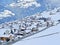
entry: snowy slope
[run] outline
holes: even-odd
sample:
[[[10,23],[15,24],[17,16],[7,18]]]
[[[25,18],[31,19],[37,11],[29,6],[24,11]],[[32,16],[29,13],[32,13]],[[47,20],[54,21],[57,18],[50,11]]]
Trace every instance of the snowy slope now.
[[[37,37],[41,35],[50,34],[55,32],[60,32],[60,28],[59,28],[60,27],[60,24],[54,26],[47,29],[44,31],[34,35],[30,37],[27,37],[26,39],[24,39],[15,43],[15,44],[12,45],[17,45],[18,44],[18,45],[29,45],[30,44],[30,45],[37,45],[37,44],[42,44],[42,45],[52,45],[53,43],[54,45],[59,45],[59,42],[60,41],[59,38],[60,38],[60,36],[59,36],[60,34],[56,34],[56,35],[51,35],[52,36],[44,37],[44,38],[33,39],[33,40],[26,40],[30,38],[30,39],[34,37]],[[51,18],[52,21],[54,21],[54,23],[57,23],[57,20],[60,20],[60,15],[59,14],[60,14],[60,12],[57,12],[57,9],[55,9],[47,12],[47,11],[42,12],[41,14],[40,13],[39,14],[36,14],[27,18],[28,20],[30,19],[30,20],[35,19],[35,18],[38,19],[39,18],[39,15],[42,15],[42,17],[45,17],[45,18]],[[0,33],[0,37],[7,30],[10,30],[11,27],[7,26],[7,25],[5,25],[5,28],[2,29],[0,29],[1,33]],[[19,26],[18,25],[21,24],[21,25],[24,25],[25,22],[23,22],[23,24],[21,24],[22,22],[20,22],[19,24],[13,24],[13,27],[16,28],[18,30],[19,29]],[[35,23],[33,22],[31,27],[27,27],[31,29],[32,27],[35,27],[35,26],[37,23]],[[26,24],[30,24],[31,22],[26,22]],[[43,21],[42,22],[44,24]],[[20,21],[20,20],[17,20]],[[42,27],[45,28],[45,27]],[[38,28],[41,29],[41,28]],[[35,21],[33,20],[33,21]],[[39,39],[41,39],[39,40]],[[55,41],[53,42],[53,41]],[[40,42],[42,42],[40,43]],[[26,19],[26,18],[25,18]],[[18,28],[17,27],[18,27]],[[55,44],[56,43],[56,44]]]
[[[45,45],[52,45],[52,44],[56,45],[60,45],[60,34],[57,34],[46,37],[41,38],[31,39],[31,38],[40,36],[46,34],[48,34],[56,32],[60,32],[60,23],[59,25],[52,27],[43,32],[39,33],[35,35],[27,38],[14,44],[12,45],[18,45],[16,44],[21,45],[40,45],[38,44]],[[25,40],[28,39],[29,39],[30,38],[30,40]]]
[[[40,38],[32,39],[31,38],[37,37],[42,35],[49,34],[56,32],[60,32],[60,23],[59,25],[51,27],[42,32],[39,33],[27,38],[15,43],[15,44],[12,45],[18,45],[16,44],[21,45],[41,45],[39,44],[44,45],[60,45],[60,34],[57,34],[45,37]],[[54,20],[55,21],[60,20],[60,12],[56,12],[57,10],[58,9],[54,9],[54,10],[47,12],[46,11],[40,14],[44,15],[42,16],[45,17],[51,17],[53,21]],[[50,15],[51,11],[53,13],[54,14]],[[55,12],[54,13],[54,11],[55,11]],[[27,41],[27,39],[28,39],[28,40]]]

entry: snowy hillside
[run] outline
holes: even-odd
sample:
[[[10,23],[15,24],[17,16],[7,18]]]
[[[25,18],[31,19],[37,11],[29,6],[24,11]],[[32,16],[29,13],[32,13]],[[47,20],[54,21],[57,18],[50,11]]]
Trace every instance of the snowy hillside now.
[[[1,39],[0,42],[2,42],[2,43],[4,42],[5,43],[7,44],[7,43],[10,44],[10,43],[14,45],[17,45],[18,44],[18,45],[28,45],[31,44],[31,45],[36,45],[41,43],[42,45],[51,45],[54,44],[55,45],[58,44],[59,45],[59,41],[58,40],[59,40],[59,38],[60,36],[59,36],[60,34],[59,34],[60,33],[60,28],[59,27],[60,27],[60,24],[59,24],[60,23],[60,15],[59,15],[60,14],[60,8],[55,8],[54,10],[51,10],[51,11],[45,11],[41,13],[38,13],[31,16],[28,16],[22,19],[22,20],[16,20],[16,21],[12,21],[12,22],[6,22],[6,23],[0,25],[0,31],[1,33],[0,33],[0,36],[1,38],[4,37],[5,38],[7,37],[9,40],[6,41],[6,39]],[[51,33],[59,32],[58,34],[52,35],[51,36],[45,37],[44,38],[38,38],[38,39],[35,39],[33,37],[38,37],[38,36],[45,35],[46,34],[47,35],[47,34],[51,34]],[[53,41],[55,41],[57,43],[55,44]],[[33,40],[30,40],[31,38],[33,38]],[[31,36],[30,38],[29,36]],[[21,39],[23,39],[22,41]],[[28,41],[27,39],[29,39]],[[39,32],[41,32],[39,33]],[[32,35],[34,35],[32,36]],[[45,42],[45,41],[47,41]],[[50,41],[48,42],[48,41]],[[16,43],[14,44],[14,43]],[[37,34],[38,33],[38,34]],[[34,34],[35,34],[35,35]],[[25,39],[26,38],[26,39]],[[40,40],[39,39],[40,39]],[[58,42],[57,42],[58,41]],[[48,44],[49,43],[49,44]]]
[[[41,35],[47,35],[47,34],[50,34],[55,32],[60,32],[60,24],[57,25],[49,28],[44,31],[27,38],[28,38],[24,39],[12,45],[17,45],[18,44],[18,45],[28,45],[31,44],[31,45],[39,45],[40,43],[41,45],[52,45],[53,44],[53,45],[60,45],[60,40],[59,40],[60,39],[60,34],[51,35],[52,36],[42,37],[42,38],[36,38],[37,37],[41,36]],[[43,13],[41,13],[42,16],[48,18],[48,17],[51,17],[51,20],[57,21],[57,20],[60,20],[60,9],[58,8],[51,11],[44,11]],[[39,18],[39,16],[37,16],[37,14],[33,16],[35,16]],[[40,13],[38,13],[40,15]],[[34,38],[35,37],[35,38]]]
[[[47,30],[40,33],[34,35],[25,39],[15,43],[15,44],[12,45],[18,45],[16,44],[21,45],[31,45],[29,44],[34,45],[40,45],[38,44],[45,45],[54,45],[52,44],[56,45],[60,45],[60,34],[57,34],[45,37],[38,38],[34,38],[34,37],[38,37],[42,35],[45,35],[56,32],[60,32],[60,23],[59,25],[52,27],[48,29]]]

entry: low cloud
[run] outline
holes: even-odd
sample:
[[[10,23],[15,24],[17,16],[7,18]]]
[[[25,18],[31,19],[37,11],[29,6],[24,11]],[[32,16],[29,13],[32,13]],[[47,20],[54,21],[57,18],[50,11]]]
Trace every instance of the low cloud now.
[[[10,4],[8,4],[8,6],[13,7],[15,7],[26,8],[30,7],[34,5],[36,7],[40,7],[42,5],[35,0],[17,0],[17,3],[14,2]]]
[[[15,14],[8,10],[4,10],[3,12],[0,12],[0,19],[4,18],[5,17],[10,17],[15,15]]]

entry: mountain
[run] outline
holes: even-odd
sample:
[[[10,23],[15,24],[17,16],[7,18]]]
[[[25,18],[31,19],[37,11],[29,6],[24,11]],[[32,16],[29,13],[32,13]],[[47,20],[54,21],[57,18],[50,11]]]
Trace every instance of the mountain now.
[[[60,15],[59,14],[60,14],[60,11],[58,11],[60,8],[55,8],[54,10],[50,10],[50,11],[45,11],[41,13],[37,13],[31,16],[28,16],[24,18],[22,20],[17,20],[12,22],[9,22],[9,23],[6,22],[6,23],[4,23],[0,25],[0,31],[1,31],[0,36],[3,35],[4,32],[6,32],[7,36],[10,34],[10,33],[7,33],[11,31],[12,28],[13,30],[16,29],[16,31],[18,32],[19,29],[25,29],[26,28],[26,30],[22,32],[21,33],[27,34],[25,36],[21,37],[18,35],[18,36],[14,35],[16,32],[13,33],[14,36],[16,37],[14,39],[15,41],[12,42],[12,43],[9,43],[13,45],[17,45],[18,44],[20,45],[21,44],[21,45],[27,45],[30,44],[32,45],[35,44],[36,45],[36,44],[42,44],[42,45],[45,45],[45,44],[48,45],[47,42],[51,45],[51,44],[54,44],[55,45],[55,44],[59,44],[59,42],[56,42],[56,41],[58,41],[58,40],[60,41],[59,38],[60,36],[59,35],[60,35],[60,30],[59,27],[60,27]],[[37,30],[40,31],[40,33],[39,32],[35,34],[35,32],[36,30],[35,30],[32,32],[32,29],[36,29],[36,26],[38,26],[37,28],[39,28]],[[30,36],[31,34],[35,34],[36,35]],[[1,28],[2,25],[4,28]],[[29,36],[25,38],[25,36]],[[33,42],[36,42],[36,43],[33,43]],[[47,19],[47,21],[45,19]],[[43,21],[44,19],[45,21]],[[21,21],[23,22],[21,23]],[[49,24],[47,22],[49,22]],[[39,24],[39,26],[37,24]],[[20,25],[22,26],[20,27]],[[8,32],[6,32],[7,30]],[[30,33],[28,33],[29,31]],[[18,38],[19,36],[20,38]],[[44,39],[43,37],[45,37]],[[39,40],[39,38],[41,39]],[[23,39],[22,41],[21,39]],[[28,43],[26,41],[28,41]],[[5,42],[6,44],[7,42]],[[15,42],[14,44],[13,42]],[[54,43],[55,41],[56,43]],[[11,25],[11,24],[13,24]],[[49,25],[47,26],[47,25]],[[48,27],[46,28],[46,27]],[[3,31],[3,30],[5,30]],[[22,38],[20,39],[20,38]],[[35,39],[35,38],[37,38]],[[32,40],[32,39],[34,39]],[[38,39],[36,40],[36,39]],[[44,40],[46,40],[44,41]],[[45,41],[47,41],[45,42]],[[46,23],[47,23],[47,24]],[[25,26],[26,26],[26,27]],[[51,26],[51,27],[50,26]],[[25,27],[25,28],[24,28]],[[58,30],[57,30],[58,29]],[[31,31],[30,31],[31,30]],[[11,33],[12,34],[12,33]],[[28,35],[29,34],[29,35]],[[30,36],[30,37],[29,37]],[[18,39],[19,39],[19,40]],[[17,40],[17,41],[16,41]],[[16,42],[15,42],[16,41]],[[37,41],[37,42],[36,41]],[[41,42],[42,41],[42,42]],[[48,41],[49,41],[49,42]],[[41,42],[41,43],[40,43]]]

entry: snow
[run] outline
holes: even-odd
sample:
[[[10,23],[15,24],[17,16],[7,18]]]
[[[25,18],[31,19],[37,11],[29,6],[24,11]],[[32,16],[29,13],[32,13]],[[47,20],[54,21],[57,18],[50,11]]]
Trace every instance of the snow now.
[[[11,30],[9,29],[0,29],[0,33],[1,31],[0,35],[4,35],[2,34],[7,30]]]
[[[26,39],[27,39],[40,36],[45,34],[49,34],[55,32],[60,32],[60,27],[59,29],[60,25],[59,23],[59,25],[51,27],[52,28],[47,29],[47,30],[40,33],[34,35],[25,39],[20,41],[12,45],[18,45],[16,44],[21,45],[31,45],[29,44],[34,45],[40,44],[45,45],[50,45],[54,44],[54,45],[58,44],[59,45],[60,44],[59,40],[60,42],[59,38],[60,40],[60,35],[59,37],[60,34],[58,34],[46,37],[42,38],[35,39],[27,40]],[[57,31],[57,29],[58,29],[58,30]]]
[[[0,37],[9,37],[9,35],[0,35]]]
[[[55,32],[60,32],[60,24],[57,25],[49,28],[44,31],[34,35],[30,37],[27,37],[26,39],[24,39],[12,45],[16,45],[19,44],[19,45],[39,45],[40,43],[41,45],[52,45],[53,44],[53,45],[60,45],[60,40],[59,39],[60,39],[60,36],[59,36],[60,34],[52,35],[52,36],[44,37],[44,38],[31,39],[31,38],[40,36],[40,35],[44,35],[44,34],[50,34]],[[41,13],[43,15],[43,17],[46,17],[47,18],[47,17],[51,17],[53,21],[54,20],[56,22],[53,24],[58,23],[57,20],[60,20],[60,15],[59,16],[60,12],[56,12],[56,9],[51,12],[53,12],[53,15],[50,15],[50,11],[49,12],[45,11],[45,12]],[[27,39],[31,39],[31,40],[27,40]],[[41,29],[41,28],[38,28]],[[54,11],[55,11],[55,12]],[[55,14],[54,13],[55,13]]]
[[[30,39],[34,37],[37,37],[45,34],[50,34],[55,32],[60,32],[60,24],[58,24],[59,23],[58,20],[60,20],[60,15],[59,16],[60,12],[57,12],[57,9],[55,8],[54,10],[51,11],[45,11],[40,14],[40,16],[36,14],[32,16],[28,17],[28,19],[27,20],[31,19],[30,20],[33,20],[32,22],[31,21],[29,21],[25,23],[28,25],[28,24],[32,23],[31,26],[27,26],[27,29],[26,32],[28,32],[31,31],[32,28],[36,28],[37,23],[40,23],[38,21],[36,22],[36,21],[35,22],[33,18],[35,18],[38,19],[39,17],[41,18],[44,17],[44,18],[49,18],[50,19],[51,18],[51,20],[49,20],[48,22],[50,21],[51,24],[51,21],[54,22],[54,26],[51,27],[47,29],[46,30],[32,36],[26,38],[22,40],[19,41],[11,45],[17,45],[18,44],[18,45],[39,45],[40,43],[41,45],[52,45],[53,43],[54,45],[60,45],[59,41],[60,42],[59,38],[60,39],[60,36],[59,36],[60,34],[52,35],[52,36],[44,37],[44,38],[37,38],[37,39],[33,39],[33,40],[27,40],[27,39]],[[2,29],[0,29],[0,32],[2,32],[0,33],[0,36],[4,36],[5,37],[3,34],[6,30],[9,30],[9,32],[11,27],[9,27],[11,24],[10,24],[8,22],[9,26],[4,25],[6,27]],[[22,22],[24,22],[21,24],[21,22],[19,22],[19,24],[13,24],[13,26],[15,29],[19,29],[19,26],[18,25],[23,25],[22,27],[24,28],[24,24],[25,22],[23,21]],[[43,21],[40,22],[44,25],[42,27],[38,27],[39,31],[47,27],[46,25],[46,22]],[[42,15],[42,17],[40,17]],[[27,30],[29,30],[27,31]],[[58,25],[57,24],[58,24]],[[17,27],[18,27],[18,28]],[[19,37],[19,36],[18,37]]]
[[[42,13],[40,14],[44,16],[42,17],[47,17],[45,18],[51,17],[52,20],[57,21],[59,18],[60,20],[60,12],[57,12],[57,9],[55,9],[51,11],[45,11]],[[49,14],[52,13],[52,15]]]

